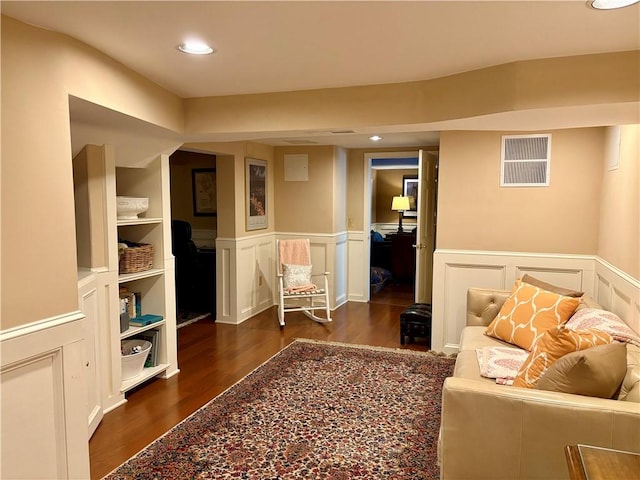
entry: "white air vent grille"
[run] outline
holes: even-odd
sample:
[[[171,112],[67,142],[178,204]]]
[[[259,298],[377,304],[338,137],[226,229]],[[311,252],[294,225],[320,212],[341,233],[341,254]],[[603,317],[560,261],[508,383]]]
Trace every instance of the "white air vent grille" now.
[[[551,134],[535,135],[503,136],[502,143],[501,186],[548,186],[550,174],[550,150]]]

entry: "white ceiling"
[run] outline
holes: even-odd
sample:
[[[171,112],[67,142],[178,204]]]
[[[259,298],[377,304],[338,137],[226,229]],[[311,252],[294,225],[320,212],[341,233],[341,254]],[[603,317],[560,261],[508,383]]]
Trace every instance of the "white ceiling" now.
[[[2,13],[28,23],[70,35],[102,51],[140,74],[182,97],[193,97],[296,90],[424,80],[513,61],[640,49],[640,4],[614,11],[600,12],[588,8],[583,0],[559,1],[318,1],[235,1],[227,2],[151,1],[81,1],[59,2],[1,1]],[[375,131],[337,136],[305,135],[309,140],[352,146],[365,145],[366,133],[382,133],[388,143],[380,146],[396,146],[437,142],[438,134],[432,131],[392,132],[378,125]],[[212,55],[199,57],[183,55],[175,47],[187,38],[198,38],[206,41],[218,51]],[[289,144],[281,137],[264,140],[273,144]]]

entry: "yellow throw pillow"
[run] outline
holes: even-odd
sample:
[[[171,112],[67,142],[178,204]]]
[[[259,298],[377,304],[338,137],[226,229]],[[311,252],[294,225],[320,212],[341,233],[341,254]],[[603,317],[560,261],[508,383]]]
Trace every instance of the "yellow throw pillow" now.
[[[551,365],[560,358],[567,354],[600,345],[612,344],[613,338],[608,333],[593,329],[585,330],[570,330],[564,326],[560,326],[547,331],[533,347],[528,357],[524,362],[514,380],[513,386],[528,388],[536,388],[539,380]]]
[[[485,332],[488,335],[529,350],[546,331],[563,324],[569,319],[579,305],[580,299],[563,296],[528,284],[518,279],[510,295],[503,305],[495,319],[490,323]]]

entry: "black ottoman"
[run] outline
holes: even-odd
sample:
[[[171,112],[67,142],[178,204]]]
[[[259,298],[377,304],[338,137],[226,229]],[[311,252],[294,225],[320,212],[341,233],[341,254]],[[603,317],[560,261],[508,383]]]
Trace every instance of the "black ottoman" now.
[[[431,304],[421,303],[414,303],[406,308],[400,315],[400,341],[401,345],[405,345],[405,337],[409,336],[409,341],[413,342],[415,337],[427,338],[430,349],[431,341],[431,337],[432,311]]]

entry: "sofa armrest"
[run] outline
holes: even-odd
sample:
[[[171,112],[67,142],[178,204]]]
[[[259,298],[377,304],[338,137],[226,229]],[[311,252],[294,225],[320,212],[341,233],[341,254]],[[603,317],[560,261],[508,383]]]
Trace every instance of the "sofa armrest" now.
[[[443,391],[440,449],[441,479],[556,479],[569,478],[563,449],[568,445],[581,443],[636,452],[640,452],[640,405],[636,403],[496,385],[489,382],[452,377],[445,380]]]
[[[466,325],[471,326],[488,326],[498,313],[504,303],[511,293],[509,290],[501,290],[477,288],[469,288],[467,292],[467,312]]]

